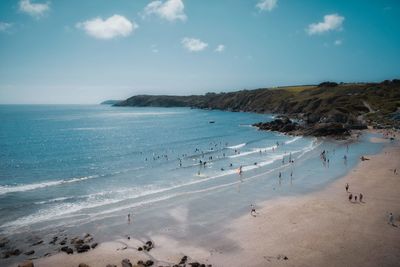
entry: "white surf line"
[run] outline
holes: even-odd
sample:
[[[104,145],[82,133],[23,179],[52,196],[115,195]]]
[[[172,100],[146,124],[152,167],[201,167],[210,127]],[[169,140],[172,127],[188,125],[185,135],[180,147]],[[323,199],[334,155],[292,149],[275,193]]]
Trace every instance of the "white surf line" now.
[[[0,196],[8,193],[21,192],[29,191],[43,188],[48,187],[61,185],[73,183],[101,177],[113,176],[119,174],[123,173],[127,173],[131,171],[143,169],[145,167],[139,167],[114,172],[112,173],[98,174],[80,177],[71,178],[67,178],[59,180],[51,181],[45,181],[38,183],[25,184],[9,185],[0,185]]]
[[[0,195],[16,192],[24,192],[47,187],[60,185],[65,184],[73,183],[95,178],[100,177],[99,175],[91,175],[89,176],[79,177],[75,178],[58,180],[54,181],[50,181],[39,183],[26,184],[16,185],[6,185],[0,186]]]
[[[245,146],[246,146],[247,143],[242,143],[237,145],[231,146],[226,147],[226,148],[231,149],[236,149],[241,148]]]

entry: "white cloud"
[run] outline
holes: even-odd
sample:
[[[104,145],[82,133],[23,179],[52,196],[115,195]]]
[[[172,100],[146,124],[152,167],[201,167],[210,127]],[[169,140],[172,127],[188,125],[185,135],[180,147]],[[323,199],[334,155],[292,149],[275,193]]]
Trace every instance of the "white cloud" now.
[[[49,2],[43,3],[32,3],[31,0],[21,0],[19,3],[19,10],[34,17],[38,18],[44,15],[50,8],[50,4]]]
[[[338,40],[340,39],[336,40],[335,39],[334,45],[338,46],[342,44],[342,40]]]
[[[130,35],[138,26],[135,22],[132,22],[123,16],[119,15],[114,15],[104,20],[101,18],[96,18],[75,24],[77,28],[82,29],[89,35],[96,38],[101,39],[110,39],[121,36],[126,37]]]
[[[144,11],[144,15],[150,15],[154,14],[159,16],[160,18],[165,19],[169,21],[173,21],[178,20],[184,21],[188,18],[184,12],[184,5],[182,0],[167,0],[163,2],[159,0],[155,1],[151,1],[145,8]]]
[[[11,28],[12,26],[12,24],[11,23],[1,22],[0,23],[0,32],[4,32]]]
[[[277,0],[260,0],[256,5],[257,8],[261,11],[271,11],[275,8],[277,7]]]
[[[221,44],[216,47],[215,52],[219,52],[220,53],[224,51],[225,49],[225,45]]]
[[[320,34],[330,31],[335,30],[340,30],[342,27],[343,22],[345,19],[344,17],[337,14],[329,14],[324,16],[324,18],[323,22],[314,23],[310,24],[306,30],[309,35]]]
[[[198,39],[192,38],[190,38],[184,37],[181,42],[184,48],[191,52],[198,52],[203,50],[207,48],[208,44]]]

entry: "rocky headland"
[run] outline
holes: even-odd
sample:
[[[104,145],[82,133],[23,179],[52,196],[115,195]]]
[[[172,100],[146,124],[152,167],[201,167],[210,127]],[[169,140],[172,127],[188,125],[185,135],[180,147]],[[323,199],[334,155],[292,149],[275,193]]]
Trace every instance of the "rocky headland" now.
[[[257,89],[253,90],[244,90],[226,93],[208,93],[204,95],[177,96],[165,95],[137,95],[115,104],[115,106],[158,107],[187,107],[205,109],[216,109],[237,112],[271,113],[285,116],[272,122],[254,124],[261,129],[276,131],[297,135],[324,136],[347,136],[355,129],[364,129],[370,126],[374,128],[400,128],[400,80],[394,79],[376,83],[346,83],[324,82],[318,85],[312,85]]]

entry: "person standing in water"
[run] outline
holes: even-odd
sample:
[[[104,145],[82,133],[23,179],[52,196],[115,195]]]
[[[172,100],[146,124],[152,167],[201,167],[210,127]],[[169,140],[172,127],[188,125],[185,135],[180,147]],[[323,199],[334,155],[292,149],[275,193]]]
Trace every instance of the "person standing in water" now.
[[[132,223],[131,222],[131,216],[129,212],[128,214],[128,224]]]
[[[279,185],[281,185],[282,179],[281,180],[282,176],[281,172],[280,171],[278,176],[279,178]]]

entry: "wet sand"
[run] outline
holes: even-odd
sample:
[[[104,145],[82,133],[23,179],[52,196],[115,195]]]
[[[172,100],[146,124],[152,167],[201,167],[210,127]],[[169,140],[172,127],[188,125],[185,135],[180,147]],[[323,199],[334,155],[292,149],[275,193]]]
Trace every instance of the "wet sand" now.
[[[137,252],[137,247],[142,245],[146,240],[123,239],[101,244],[97,248],[86,253],[70,255],[62,253],[50,257],[34,260],[35,266],[78,266],[80,262],[93,266],[105,266],[110,263],[121,267],[121,259],[128,258],[132,262],[150,259],[156,262],[155,266],[171,266],[178,263],[184,254],[189,256],[189,262],[196,261],[214,266],[363,266],[399,266],[400,258],[400,175],[392,173],[394,168],[400,169],[400,144],[392,144],[378,155],[365,156],[371,160],[362,161],[347,175],[337,180],[320,191],[300,196],[281,198],[256,204],[258,215],[254,217],[249,214],[237,219],[220,232],[224,234],[224,242],[220,245],[216,242],[207,247],[179,242],[166,235],[148,233],[156,247],[149,252]],[[347,182],[350,186],[349,192],[355,195],[364,194],[364,202],[350,202],[345,187]],[[388,224],[388,212],[393,212],[398,227]],[[386,142],[386,139],[375,138],[373,142]]]

